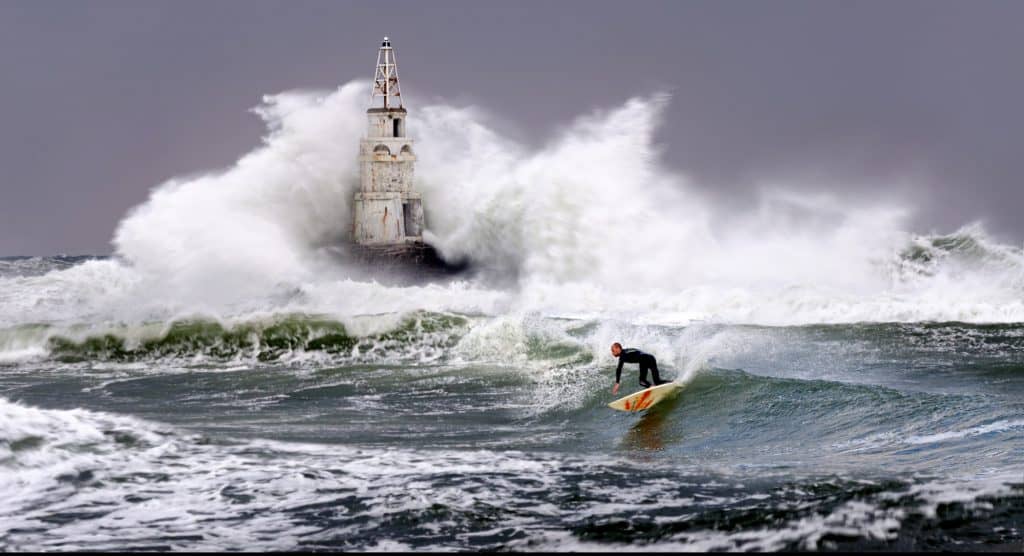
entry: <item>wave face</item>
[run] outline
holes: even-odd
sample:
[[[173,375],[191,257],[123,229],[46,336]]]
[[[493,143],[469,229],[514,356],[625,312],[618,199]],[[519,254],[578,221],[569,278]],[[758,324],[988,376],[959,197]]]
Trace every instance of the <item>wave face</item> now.
[[[97,352],[88,340],[70,351],[72,359],[58,366],[2,367],[4,395],[23,399],[19,404],[0,397],[0,489],[12,495],[0,499],[0,548],[7,550],[235,550],[255,545],[275,549],[644,550],[1009,549],[1020,545],[1024,503],[1021,462],[1024,432],[1019,326],[885,325],[780,328],[712,326],[636,328],[657,345],[675,346],[681,359],[660,348],[665,375],[688,381],[679,396],[640,416],[608,412],[609,367],[591,359],[589,345],[605,334],[603,323],[550,319],[515,321],[421,315],[397,322],[392,332],[357,339],[330,322],[302,316],[245,328],[252,340],[233,354],[221,351],[241,332],[208,324],[182,325],[148,343]],[[325,358],[297,357],[299,343],[309,350],[314,338],[323,340]],[[715,353],[686,378],[687,361],[711,344]],[[270,338],[291,338],[285,350]],[[89,410],[42,406],[85,405]]]
[[[482,109],[439,104],[411,109],[429,239],[449,260],[470,259],[479,273],[457,281],[391,287],[342,264],[336,248],[348,238],[367,83],[355,81],[330,92],[292,92],[269,96],[256,111],[268,124],[264,143],[222,171],[178,178],[160,185],[118,224],[114,256],[0,258],[0,493],[0,550],[474,549],[479,550],[817,550],[1019,548],[1024,517],[1024,293],[1022,249],[994,241],[977,222],[944,235],[908,232],[909,211],[894,201],[868,203],[765,186],[752,210],[724,208],[701,196],[699,187],[664,163],[654,136],[669,97],[655,94],[579,117],[538,149],[508,138]],[[638,417],[608,410],[615,363],[607,349],[615,340],[656,354],[662,374],[685,385],[678,397]],[[636,369],[626,367],[623,389],[636,387]]]

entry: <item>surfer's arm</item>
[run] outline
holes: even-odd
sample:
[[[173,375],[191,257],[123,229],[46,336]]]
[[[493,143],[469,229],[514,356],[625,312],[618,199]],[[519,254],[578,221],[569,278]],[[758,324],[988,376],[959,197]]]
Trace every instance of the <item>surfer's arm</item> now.
[[[620,356],[616,371],[615,382],[617,384],[619,384],[621,377],[621,373],[624,361]]]

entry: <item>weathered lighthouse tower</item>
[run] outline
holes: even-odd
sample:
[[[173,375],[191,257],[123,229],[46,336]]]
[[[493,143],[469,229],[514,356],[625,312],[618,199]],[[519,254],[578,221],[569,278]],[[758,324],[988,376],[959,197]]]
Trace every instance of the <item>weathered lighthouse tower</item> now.
[[[406,136],[407,113],[402,104],[396,59],[389,39],[385,37],[378,53],[377,66],[367,114],[368,129],[359,146],[360,188],[354,195],[353,212],[353,242],[342,250],[353,264],[348,267],[356,272],[366,272],[375,279],[398,280],[402,283],[420,283],[463,272],[470,267],[467,260],[450,263],[442,259],[436,249],[423,241],[424,213],[420,193],[413,188],[415,158],[412,140]]]
[[[375,78],[371,94],[371,107],[367,110],[368,126],[366,136],[361,140],[359,157],[361,174],[361,186],[354,198],[353,236],[357,244],[369,247],[395,247],[400,245],[421,244],[424,219],[420,194],[413,189],[413,182],[415,157],[412,147],[413,141],[406,136],[406,111],[402,105],[396,58],[389,39],[385,37],[379,50]],[[383,106],[374,106],[377,96],[383,99]]]

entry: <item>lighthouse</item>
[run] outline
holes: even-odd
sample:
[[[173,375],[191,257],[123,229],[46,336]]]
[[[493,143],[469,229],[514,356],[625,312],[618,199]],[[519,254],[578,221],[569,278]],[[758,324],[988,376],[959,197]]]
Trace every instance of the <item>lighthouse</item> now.
[[[367,129],[359,148],[360,188],[354,195],[352,229],[352,241],[339,248],[348,269],[357,275],[398,284],[416,284],[462,274],[471,269],[468,259],[445,261],[434,247],[423,240],[424,212],[421,195],[414,187],[414,167],[416,159],[413,142],[407,135],[407,112],[403,104],[394,49],[386,36],[378,50],[377,65],[367,113]]]
[[[353,239],[360,246],[391,248],[403,245],[412,246],[422,243],[424,217],[421,196],[413,187],[415,157],[412,140],[407,136],[407,112],[402,102],[395,52],[389,39],[385,37],[378,51],[377,65],[370,98],[370,107],[367,111],[367,132],[360,144],[359,158],[360,172],[360,189],[354,196]]]

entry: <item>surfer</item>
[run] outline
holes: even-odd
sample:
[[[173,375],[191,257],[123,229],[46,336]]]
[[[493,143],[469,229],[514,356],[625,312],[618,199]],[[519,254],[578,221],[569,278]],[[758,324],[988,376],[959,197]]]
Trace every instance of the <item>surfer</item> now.
[[[616,342],[611,345],[611,351],[613,356],[619,358],[619,362],[616,371],[615,384],[612,391],[613,395],[617,394],[620,384],[621,374],[622,368],[624,363],[638,363],[640,368],[639,380],[639,384],[645,388],[649,388],[653,385],[647,381],[647,373],[649,369],[652,373],[652,378],[655,385],[667,384],[669,381],[660,379],[656,358],[652,355],[634,348],[623,348],[620,343]]]

